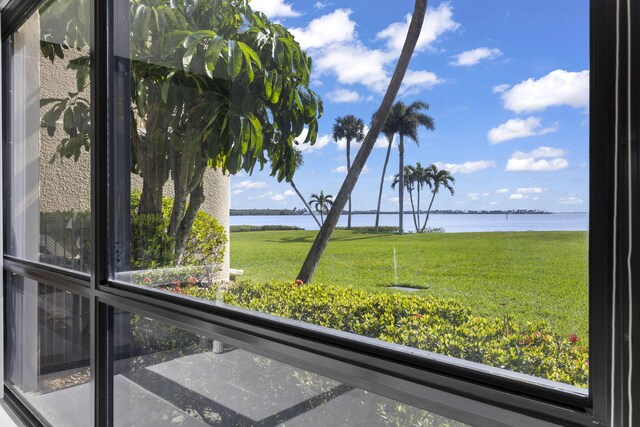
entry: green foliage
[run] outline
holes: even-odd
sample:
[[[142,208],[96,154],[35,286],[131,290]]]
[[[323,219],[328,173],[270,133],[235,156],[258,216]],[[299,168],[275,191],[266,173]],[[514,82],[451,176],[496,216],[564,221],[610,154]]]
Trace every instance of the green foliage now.
[[[281,225],[262,225],[258,226],[248,225],[236,225],[230,227],[230,232],[243,232],[266,231],[272,231],[295,230],[303,230],[303,228],[295,226]]]
[[[485,233],[417,233],[400,236],[396,234],[353,232],[337,230],[333,236],[313,281],[340,286],[348,280],[348,284],[367,291],[381,290],[397,284],[421,289],[417,293],[447,298],[453,298],[472,308],[475,314],[486,317],[511,315],[518,323],[545,320],[553,330],[565,335],[576,333],[587,342],[589,334],[588,321],[588,273],[587,234],[583,232],[507,232]],[[299,268],[318,231],[306,230],[302,231],[270,231],[259,233],[237,233],[231,235],[231,264],[236,268],[244,270],[243,278],[256,282],[286,281],[296,277]],[[397,262],[394,269],[394,248]]]
[[[314,143],[318,133],[318,120],[322,114],[322,103],[318,95],[309,88],[312,60],[301,48],[291,33],[280,24],[272,23],[263,13],[252,10],[245,0],[219,1],[215,0],[174,2],[170,0],[132,0],[130,4],[131,31],[124,32],[130,39],[132,117],[141,123],[130,125],[137,163],[133,168],[145,177],[146,157],[186,156],[195,153],[206,156],[210,164],[233,174],[241,170],[252,171],[256,163],[262,167],[270,160],[272,175],[289,180],[295,171],[294,139],[307,127],[307,137],[299,143]],[[55,133],[55,122],[64,115],[66,137],[57,149],[60,158],[78,158],[82,150],[88,150],[91,125],[90,111],[82,97],[91,67],[89,55],[70,61],[69,67],[77,71],[78,91],[65,98],[46,100],[51,105],[44,118],[49,134]],[[42,55],[52,61],[66,56],[64,51],[73,48],[85,53],[89,31],[84,18],[89,9],[82,3],[75,8],[65,1],[63,7],[49,1],[41,9]],[[137,126],[147,126],[145,135],[138,134]]]
[[[173,205],[173,199],[163,196],[162,205],[162,216],[147,214],[136,214],[135,210],[140,198],[140,192],[134,191],[131,196],[131,219],[132,239],[131,243],[132,265],[133,269],[149,269],[174,266],[174,260],[173,243],[166,233]],[[216,265],[222,263],[227,239],[224,228],[218,224],[217,220],[202,211],[198,211],[196,218],[188,236],[188,240],[181,265],[188,266]]]
[[[510,317],[490,319],[473,315],[470,309],[453,300],[424,296],[418,296],[395,293],[367,292],[346,286],[332,286],[320,284],[272,283],[255,284],[244,282],[231,287],[224,295],[224,301],[229,304],[290,319],[298,320],[351,333],[514,371],[552,380],[584,387],[588,382],[588,351],[573,337],[564,338],[550,331],[545,322],[518,324]],[[188,288],[188,294],[215,300],[217,289]]]

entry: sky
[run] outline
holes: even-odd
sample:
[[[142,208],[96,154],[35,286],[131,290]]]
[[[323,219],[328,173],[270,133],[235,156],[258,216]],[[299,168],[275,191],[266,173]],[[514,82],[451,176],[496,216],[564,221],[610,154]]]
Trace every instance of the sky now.
[[[588,0],[515,2],[511,0],[471,1],[435,1],[431,0],[417,47],[397,99],[407,103],[420,100],[429,104],[428,114],[435,120],[435,131],[419,130],[419,144],[405,140],[405,164],[435,164],[450,171],[455,178],[455,196],[442,192],[435,198],[434,209],[486,210],[493,209],[538,209],[555,212],[588,210],[588,98],[589,71]],[[414,1],[363,0],[351,1],[253,0],[250,5],[288,28],[314,61],[311,88],[319,94],[325,105],[318,138],[314,146],[303,146],[304,164],[294,177],[295,184],[307,199],[314,193],[337,194],[346,174],[345,141],[333,141],[331,131],[336,117],[352,114],[368,122],[382,99],[406,35]],[[249,175],[242,173],[231,178],[231,207],[236,209],[304,207],[288,183],[279,183],[264,170]],[[352,195],[353,210],[375,209],[387,142],[382,136],[373,151]],[[385,178],[382,203],[382,210],[397,210],[399,194],[390,187],[392,176],[398,172],[398,152],[394,145]],[[360,145],[352,144],[352,160]],[[407,199],[405,209],[411,208]]]

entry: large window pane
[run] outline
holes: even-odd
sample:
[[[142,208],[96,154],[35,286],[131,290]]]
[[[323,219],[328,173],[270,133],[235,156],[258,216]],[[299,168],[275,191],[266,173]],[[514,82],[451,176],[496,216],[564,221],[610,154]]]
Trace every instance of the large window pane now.
[[[92,415],[93,396],[90,381],[90,304],[87,298],[18,276],[9,274],[5,276],[6,302],[6,329],[5,382],[53,426],[86,426]]]
[[[144,316],[115,309],[115,323],[114,422],[115,426],[171,426],[175,425],[196,426],[214,425],[237,426],[330,426],[463,426],[463,424],[303,370],[180,329]]]
[[[9,112],[5,145],[5,197],[7,209],[8,225],[6,237],[6,253],[29,260],[38,261],[80,271],[88,271],[90,260],[89,230],[90,226],[90,159],[89,152],[91,127],[89,104],[90,95],[88,29],[89,0],[56,0],[47,2],[19,29],[4,44],[8,65],[5,69],[5,107]]]
[[[116,113],[123,123],[115,145],[117,174],[131,181],[114,192],[117,220],[113,222],[114,279],[257,311],[585,388],[588,380],[588,98],[588,3],[536,2],[438,2],[430,4],[422,35],[394,106],[310,284],[294,280],[354,160],[388,83],[407,30],[409,7],[381,1],[318,7],[298,0],[279,10],[256,0],[246,7],[242,1],[175,4],[167,1],[119,0],[117,20],[131,30],[117,32],[115,81],[120,93]]]

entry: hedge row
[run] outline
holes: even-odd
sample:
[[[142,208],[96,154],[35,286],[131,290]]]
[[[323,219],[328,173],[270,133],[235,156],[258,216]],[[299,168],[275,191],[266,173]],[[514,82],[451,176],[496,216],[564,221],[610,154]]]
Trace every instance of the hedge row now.
[[[562,337],[549,330],[545,323],[516,324],[511,318],[493,319],[474,316],[470,309],[453,300],[394,293],[370,293],[346,287],[311,284],[284,283],[254,284],[246,282],[231,286],[224,294],[224,301],[232,305],[340,330],[505,369],[582,387],[587,387],[589,369],[588,350],[574,334]],[[217,289],[204,289],[193,286],[174,290],[200,298],[217,299]]]

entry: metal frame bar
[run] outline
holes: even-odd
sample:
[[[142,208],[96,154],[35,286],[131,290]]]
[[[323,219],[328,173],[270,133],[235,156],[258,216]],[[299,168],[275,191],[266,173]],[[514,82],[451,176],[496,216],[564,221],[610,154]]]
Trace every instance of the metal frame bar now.
[[[621,235],[629,231],[623,223],[615,231],[612,224],[614,184],[614,150],[611,141],[615,132],[614,104],[616,71],[615,66],[616,12],[612,1],[591,0],[590,167],[590,227],[589,252],[591,367],[590,387],[588,396],[568,387],[555,387],[545,381],[436,355],[428,355],[360,337],[234,308],[220,306],[109,281],[109,196],[113,189],[109,184],[109,150],[113,143],[114,88],[111,73],[113,69],[113,0],[94,0],[92,95],[94,136],[92,152],[92,175],[93,263],[91,277],[62,269],[5,255],[4,270],[90,297],[92,306],[92,367],[95,396],[95,426],[111,425],[112,381],[109,349],[112,338],[113,307],[145,313],[194,332],[218,338],[244,349],[366,389],[447,416],[478,425],[594,425],[607,425],[611,410],[609,397],[612,388],[621,389],[621,385],[609,375],[612,359],[607,343],[613,339],[609,325],[613,314],[610,309],[614,296],[611,289],[613,267],[612,252],[622,249],[611,244],[614,233]],[[40,2],[12,0],[2,14],[2,39],[7,38],[37,7]]]

